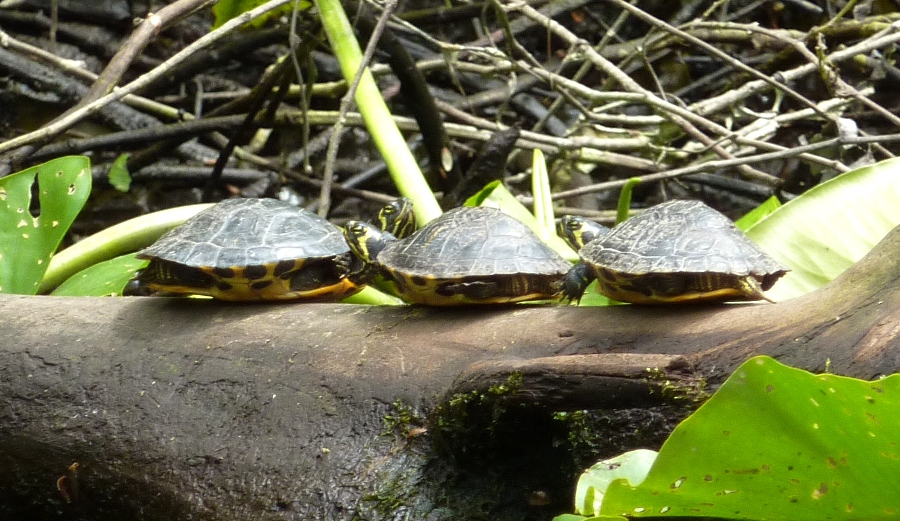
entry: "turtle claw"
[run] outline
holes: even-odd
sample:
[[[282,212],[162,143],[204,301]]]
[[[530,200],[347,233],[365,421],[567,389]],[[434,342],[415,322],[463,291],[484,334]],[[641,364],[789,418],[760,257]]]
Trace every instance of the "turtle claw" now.
[[[560,301],[565,302],[579,304],[584,292],[590,284],[596,278],[593,274],[588,266],[581,261],[570,269],[562,281],[562,287]]]
[[[753,300],[765,300],[771,303],[777,303],[764,293],[762,286],[758,280],[753,275],[749,275],[737,281],[739,288],[748,299]]]

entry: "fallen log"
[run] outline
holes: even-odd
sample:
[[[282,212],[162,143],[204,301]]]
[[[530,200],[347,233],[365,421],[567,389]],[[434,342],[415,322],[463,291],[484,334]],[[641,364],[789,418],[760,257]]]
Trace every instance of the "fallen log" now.
[[[190,299],[140,298],[61,298],[0,295],[0,463],[0,518],[133,519],[382,519],[405,513],[413,518],[466,519],[487,513],[494,519],[547,519],[553,513],[526,495],[555,485],[559,503],[569,504],[559,475],[547,470],[564,464],[553,459],[552,436],[514,426],[509,430],[524,442],[512,459],[531,472],[492,469],[480,452],[481,466],[460,468],[458,436],[472,436],[472,429],[453,429],[472,417],[455,415],[452,405],[502,407],[516,415],[492,416],[492,437],[509,418],[546,422],[550,412],[600,408],[649,411],[675,403],[662,387],[679,385],[682,397],[695,391],[697,382],[719,383],[750,355],[767,354],[789,364],[815,371],[825,370],[868,379],[896,371],[900,365],[900,262],[900,232],[895,230],[864,259],[832,283],[809,295],[774,305],[585,308],[524,306],[447,309],[339,305],[242,305]],[[629,415],[622,422],[644,422],[647,416]],[[401,435],[383,433],[402,424]],[[624,432],[635,432],[635,425],[621,425]]]

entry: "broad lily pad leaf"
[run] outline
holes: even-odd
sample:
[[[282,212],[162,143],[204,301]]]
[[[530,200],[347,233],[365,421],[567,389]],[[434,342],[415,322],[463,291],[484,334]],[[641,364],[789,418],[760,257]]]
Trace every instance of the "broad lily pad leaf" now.
[[[749,229],[747,233],[761,248],[792,271],[779,280],[766,294],[777,302],[805,294],[826,284],[864,256],[900,222],[900,159],[892,159],[845,173],[810,190],[773,213]]]
[[[575,499],[575,509],[577,513],[585,515],[595,515],[599,513],[602,500],[610,483],[617,479],[623,478],[635,486],[640,484],[645,478],[657,456],[657,452],[645,449],[638,449],[595,464],[582,474],[577,485]]]
[[[600,510],[604,514],[638,517],[704,517],[769,521],[874,520],[900,517],[900,412],[900,374],[869,382],[830,374],[816,375],[786,366],[768,357],[756,357],[743,364],[703,406],[677,427],[662,448],[645,481],[636,487],[621,479],[610,484]]]
[[[57,159],[0,179],[0,293],[35,294],[54,253],[87,199],[91,189],[91,176],[89,159],[83,156],[70,156]],[[39,208],[32,209],[32,195],[35,184],[39,199]]]
[[[146,266],[147,260],[136,259],[135,254],[128,254],[106,261],[95,264],[75,274],[54,290],[51,294],[55,296],[112,296],[121,295],[123,289],[131,279],[136,271]]]

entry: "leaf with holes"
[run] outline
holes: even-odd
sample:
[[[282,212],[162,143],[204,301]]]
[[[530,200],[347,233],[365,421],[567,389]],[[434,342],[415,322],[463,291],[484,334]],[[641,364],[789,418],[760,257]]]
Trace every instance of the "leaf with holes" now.
[[[0,293],[35,294],[52,256],[86,201],[91,189],[91,176],[89,159],[82,156],[70,156],[57,159],[25,170],[0,179]],[[37,191],[39,206],[32,207],[32,193]]]
[[[738,368],[709,401],[678,426],[663,446],[645,481],[633,487],[625,480],[616,480],[608,487],[600,513],[636,517],[701,517],[722,519],[811,521],[830,520],[874,520],[900,517],[900,402],[900,374],[869,382],[830,374],[816,375],[784,365],[768,357],[755,357]]]

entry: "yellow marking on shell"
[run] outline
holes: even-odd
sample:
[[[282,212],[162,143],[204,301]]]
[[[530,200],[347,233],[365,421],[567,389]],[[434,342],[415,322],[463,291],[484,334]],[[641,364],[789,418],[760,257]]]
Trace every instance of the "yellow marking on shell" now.
[[[721,289],[713,291],[703,292],[692,292],[680,294],[672,296],[652,295],[646,295],[642,293],[631,291],[627,291],[601,284],[597,284],[598,292],[609,298],[622,302],[637,304],[661,304],[691,302],[718,302],[741,299],[746,296],[740,291],[730,288]]]
[[[289,300],[322,301],[337,301],[355,294],[362,290],[363,286],[344,278],[334,284],[312,289],[294,290],[290,288],[291,280],[275,276],[274,271],[277,265],[265,265],[265,274],[255,279],[248,278],[245,274],[248,268],[240,266],[229,267],[234,273],[234,277],[223,277],[212,268],[206,267],[197,268],[221,283],[228,284],[228,288],[217,285],[205,288],[148,282],[147,286],[150,290],[179,294],[204,295],[227,301],[266,301]],[[293,268],[286,270],[287,274],[304,265],[304,259],[294,261]],[[253,284],[266,281],[271,282],[263,287],[254,288]]]
[[[720,281],[716,274],[706,274],[708,279],[704,281],[704,287],[671,295],[652,293],[648,295],[642,292],[628,289],[632,280],[640,279],[644,275],[626,275],[614,273],[608,270],[601,270],[598,275],[597,291],[607,297],[622,302],[637,304],[659,304],[701,302],[723,302],[731,300],[765,300],[775,303],[764,294],[758,281],[751,275],[739,278],[734,282],[734,286],[722,286]],[[603,275],[611,275],[611,278]]]
[[[482,299],[473,299],[461,294],[456,294],[449,296],[439,295],[432,291],[407,291],[400,296],[409,303],[433,306],[453,306],[477,304],[510,304],[532,300],[540,300],[549,299],[550,297],[546,295],[535,293],[510,297],[505,296]]]
[[[410,303],[433,306],[455,306],[475,304],[511,304],[519,302],[550,299],[555,296],[533,291],[525,294],[510,296],[505,295],[478,299],[462,294],[442,295],[436,292],[440,282],[433,277],[413,277],[390,270],[386,270],[394,279],[396,286],[397,296]],[[415,278],[420,279],[422,283],[416,283]],[[441,278],[441,282],[448,282]]]
[[[253,289],[247,284],[234,285],[229,290],[220,290],[216,287],[206,288],[189,287],[148,283],[147,287],[154,291],[182,294],[199,295],[204,295],[227,301],[260,301],[293,300],[318,301],[337,301],[360,292],[363,287],[343,278],[338,284],[324,287],[313,290],[293,291],[289,289],[289,281],[277,282],[260,290]]]

